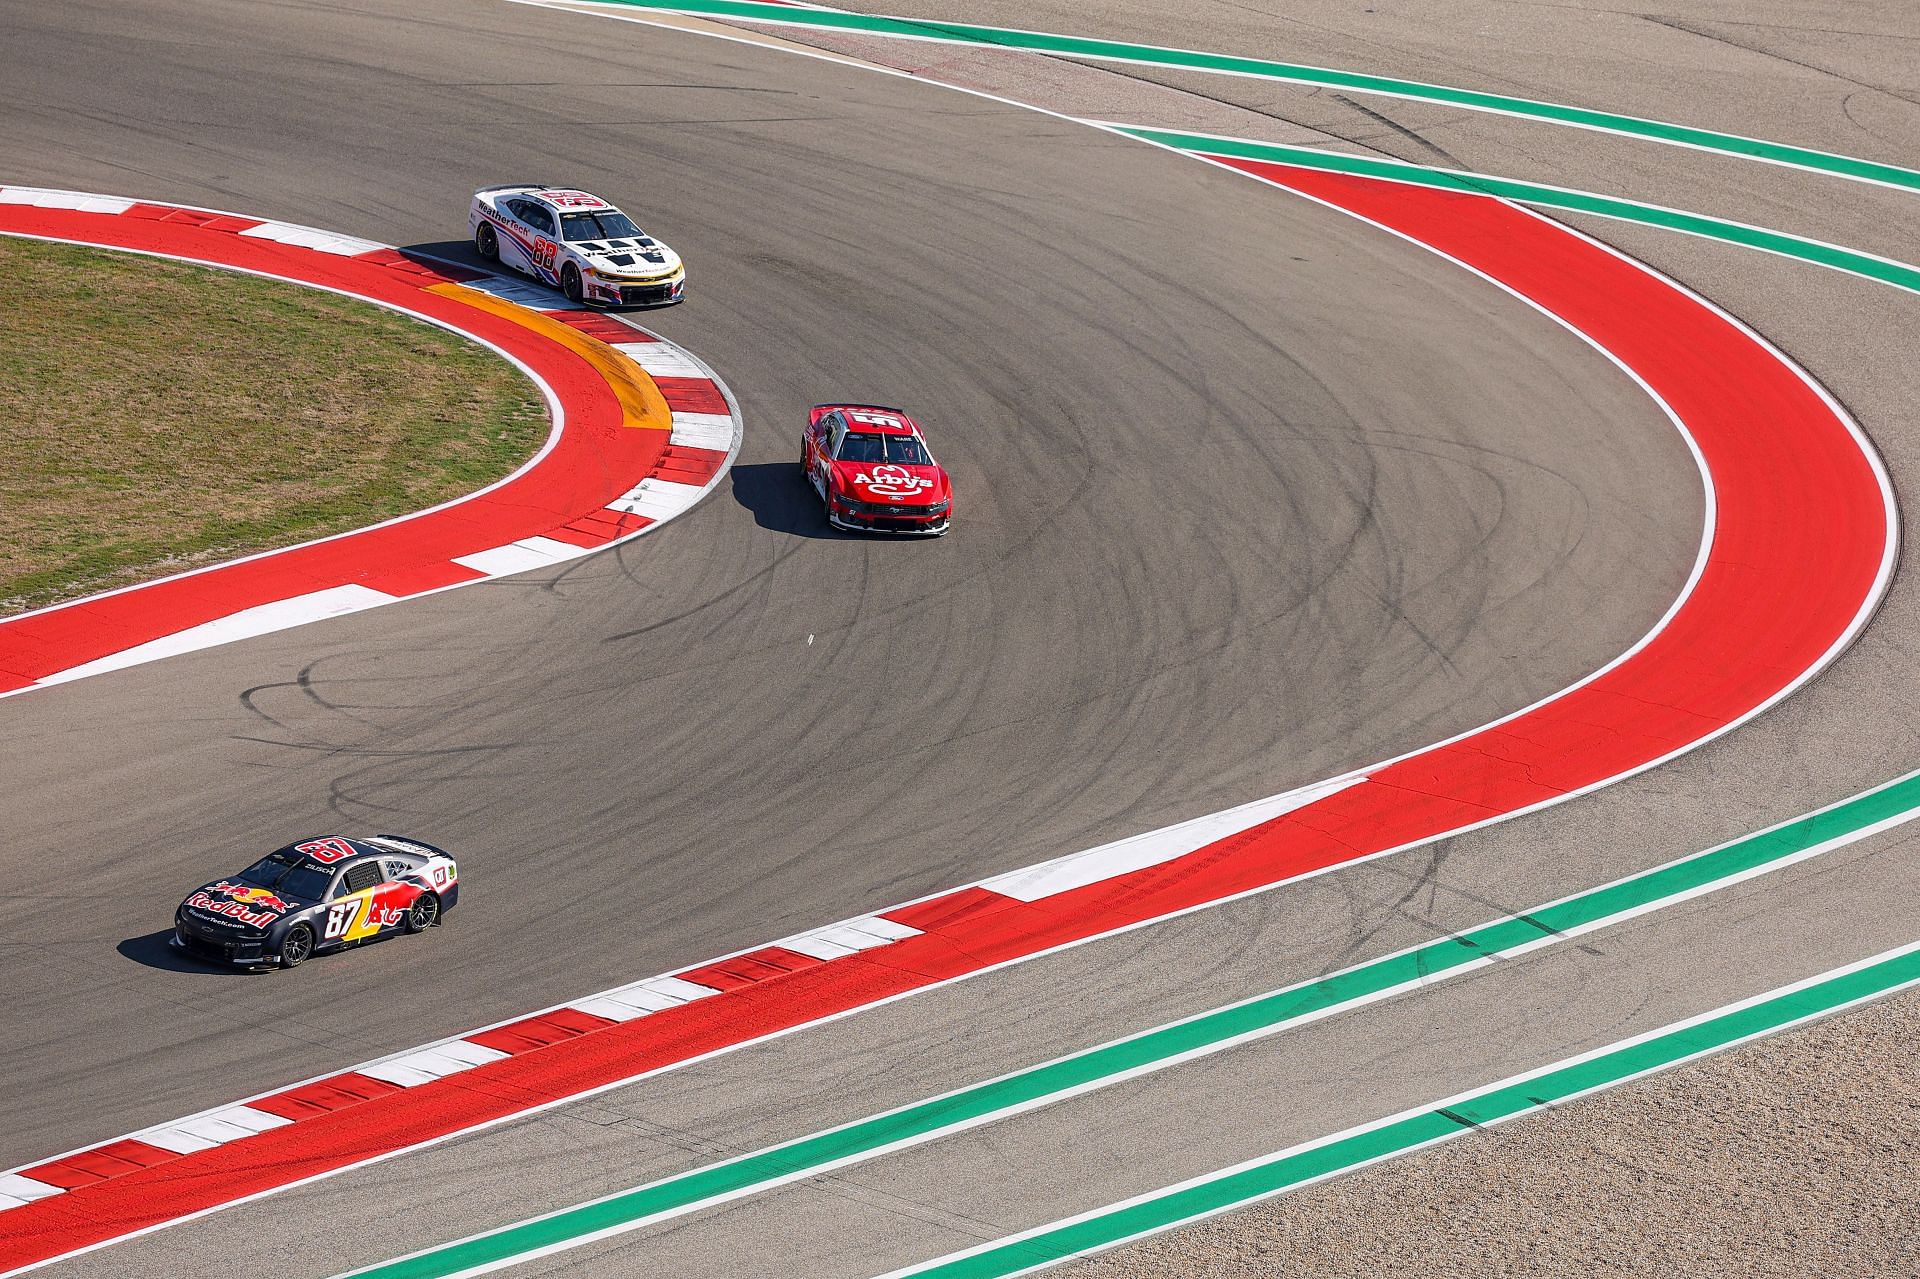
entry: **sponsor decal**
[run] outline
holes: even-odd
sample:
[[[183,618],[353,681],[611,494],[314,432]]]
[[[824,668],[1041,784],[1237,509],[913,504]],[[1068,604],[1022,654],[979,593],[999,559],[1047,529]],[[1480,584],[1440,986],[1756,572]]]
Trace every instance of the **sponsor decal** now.
[[[875,496],[886,499],[898,499],[916,496],[922,490],[934,487],[934,479],[913,475],[906,467],[895,464],[882,464],[856,474],[853,482],[868,489]]]
[[[223,881],[205,890],[210,894],[222,894],[234,901],[260,909],[283,913],[291,908],[291,904],[280,898],[269,889],[243,884],[234,884]]]
[[[185,903],[187,907],[230,918],[241,924],[256,927],[265,927],[277,921],[281,913],[270,910],[250,911],[243,902],[217,899],[203,889],[190,896]]]
[[[575,190],[551,190],[540,193],[542,198],[558,207],[567,208],[609,208],[605,201],[591,194]]]
[[[407,909],[420,890],[404,884],[394,884],[367,890],[331,905],[323,918],[323,936],[329,940],[357,941],[398,925],[406,918]]]
[[[295,851],[303,853],[315,860],[324,864],[330,864],[343,858],[354,856],[355,850],[344,840],[336,837],[324,838],[295,845]]]

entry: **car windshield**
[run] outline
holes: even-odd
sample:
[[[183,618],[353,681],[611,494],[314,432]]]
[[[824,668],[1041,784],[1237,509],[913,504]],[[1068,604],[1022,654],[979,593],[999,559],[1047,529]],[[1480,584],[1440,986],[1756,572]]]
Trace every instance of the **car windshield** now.
[[[260,860],[240,874],[239,879],[244,883],[273,890],[280,895],[300,899],[317,900],[323,897],[332,879],[331,872],[276,853]]]
[[[911,434],[849,433],[843,442],[838,456],[839,460],[866,463],[890,463],[904,465],[930,465],[931,459],[920,440]]]
[[[561,237],[568,242],[639,238],[643,233],[624,213],[608,210],[599,212],[578,212],[561,214]]]

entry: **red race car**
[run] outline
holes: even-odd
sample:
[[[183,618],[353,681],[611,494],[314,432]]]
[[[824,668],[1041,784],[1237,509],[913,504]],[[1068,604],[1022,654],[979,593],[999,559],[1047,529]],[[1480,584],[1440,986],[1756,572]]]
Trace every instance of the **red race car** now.
[[[830,404],[813,407],[803,439],[801,464],[804,475],[822,499],[829,525],[842,530],[937,536],[949,531],[953,500],[949,476],[929,452],[918,425],[901,410],[874,405]]]

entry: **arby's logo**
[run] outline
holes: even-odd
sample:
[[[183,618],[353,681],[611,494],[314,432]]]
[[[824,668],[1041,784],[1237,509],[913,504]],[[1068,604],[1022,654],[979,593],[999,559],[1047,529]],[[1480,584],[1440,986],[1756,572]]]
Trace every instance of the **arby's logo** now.
[[[880,464],[855,474],[853,482],[877,497],[885,499],[903,499],[918,495],[921,490],[933,487],[934,479],[916,476],[906,467],[895,464]]]

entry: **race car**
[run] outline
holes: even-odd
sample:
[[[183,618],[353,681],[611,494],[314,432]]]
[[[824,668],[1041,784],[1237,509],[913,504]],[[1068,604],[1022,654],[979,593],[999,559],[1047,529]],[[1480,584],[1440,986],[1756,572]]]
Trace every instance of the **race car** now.
[[[389,834],[359,838],[321,837],[283,846],[233,877],[208,884],[190,894],[176,910],[172,945],[198,957],[245,967],[296,966],[317,953],[343,948],[398,931],[416,933],[438,924],[458,901],[458,866],[446,851],[419,841]]]
[[[683,300],[687,273],[679,256],[669,246],[646,234],[613,204],[585,192],[530,183],[515,183],[483,188],[474,194],[469,215],[470,233],[477,253],[559,289],[570,301],[619,306],[659,305]]]
[[[813,407],[802,441],[801,470],[822,501],[829,524],[841,530],[939,536],[949,531],[953,500],[948,474],[934,459],[915,421],[898,409],[862,404],[827,404]]]

